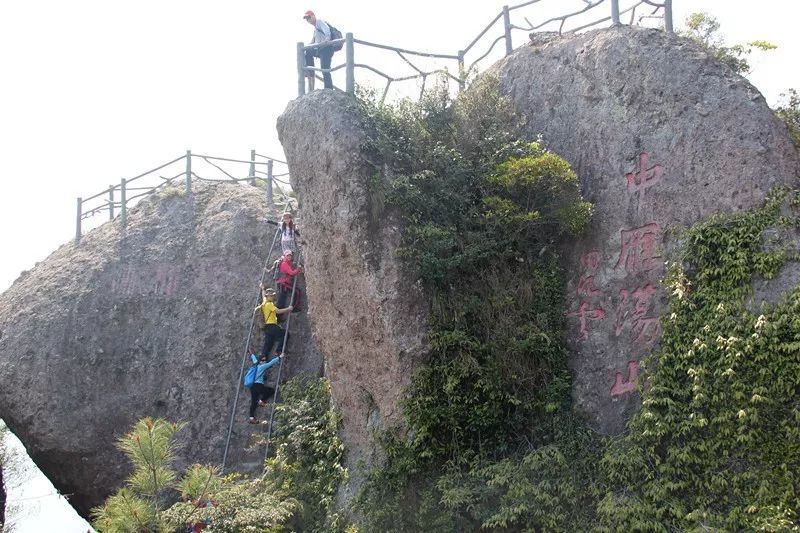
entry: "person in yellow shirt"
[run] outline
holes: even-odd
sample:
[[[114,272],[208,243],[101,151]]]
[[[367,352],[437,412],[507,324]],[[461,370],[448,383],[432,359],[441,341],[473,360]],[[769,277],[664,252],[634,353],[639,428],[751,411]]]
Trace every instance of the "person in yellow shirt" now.
[[[264,335],[264,339],[261,352],[261,356],[268,357],[271,353],[273,345],[278,344],[277,352],[282,354],[284,349],[283,342],[285,334],[284,330],[278,325],[278,315],[289,313],[294,309],[291,305],[282,309],[278,309],[275,304],[276,293],[274,289],[270,288],[265,288],[262,284],[261,288],[262,294],[262,303],[256,307],[254,312],[261,311],[263,315],[265,324]]]

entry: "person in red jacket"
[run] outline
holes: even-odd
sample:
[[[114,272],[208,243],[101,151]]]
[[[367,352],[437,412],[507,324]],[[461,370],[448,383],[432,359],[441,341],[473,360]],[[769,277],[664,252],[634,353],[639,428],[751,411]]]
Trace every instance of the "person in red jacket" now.
[[[301,266],[293,267],[293,252],[290,250],[286,250],[280,263],[278,268],[281,276],[277,279],[277,284],[280,292],[279,294],[278,307],[283,308],[291,295],[295,277],[302,272]],[[294,299],[292,303],[293,309],[292,313],[300,310],[302,293],[298,287],[295,287]]]

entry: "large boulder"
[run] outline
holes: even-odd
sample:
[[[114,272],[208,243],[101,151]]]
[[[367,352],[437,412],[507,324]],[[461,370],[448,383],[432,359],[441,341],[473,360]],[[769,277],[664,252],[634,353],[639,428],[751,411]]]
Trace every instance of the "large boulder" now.
[[[385,209],[373,180],[386,179],[379,168],[369,161],[363,150],[368,133],[352,96],[336,91],[318,91],[290,103],[278,121],[278,131],[291,171],[292,186],[298,195],[300,212],[305,222],[307,281],[315,342],[325,358],[325,372],[331,383],[332,396],[343,417],[342,437],[348,449],[348,465],[354,467],[361,461],[372,462],[371,431],[402,423],[400,402],[420,355],[426,351],[426,303],[414,278],[404,271],[396,255],[402,232],[391,212]]]
[[[590,233],[569,249],[567,266],[571,277],[567,299],[574,380],[573,396],[577,407],[587,415],[593,427],[606,434],[622,431],[626,419],[638,406],[637,382],[640,360],[657,346],[660,333],[659,319],[665,310],[663,285],[664,263],[679,240],[679,230],[718,212],[745,209],[760,205],[770,189],[777,185],[797,185],[799,163],[783,125],[774,117],[761,94],[743,78],[713,59],[706,51],[692,41],[656,30],[626,26],[540,40],[520,48],[494,68],[504,92],[509,95],[525,118],[531,139],[541,134],[547,147],[569,160],[580,178],[583,194],[597,206]]]
[[[196,184],[191,196],[173,188],[145,199],[129,212],[126,229],[116,220],[86,234],[79,245],[68,243],[18,279],[0,298],[0,415],[23,442],[33,460],[84,516],[120,484],[129,471],[129,465],[114,443],[138,418],[148,415],[189,423],[182,433],[185,445],[178,457],[178,467],[194,462],[221,463],[234,396],[239,387],[238,378],[262,271],[275,228],[263,222],[269,211],[263,190],[248,186]],[[293,340],[283,373],[290,376],[300,371],[321,372],[321,360],[311,345],[307,318],[296,313],[292,319]],[[245,422],[249,395],[240,397],[227,469],[259,469],[264,449],[249,449],[251,429]],[[258,348],[262,336],[256,330],[250,346]]]

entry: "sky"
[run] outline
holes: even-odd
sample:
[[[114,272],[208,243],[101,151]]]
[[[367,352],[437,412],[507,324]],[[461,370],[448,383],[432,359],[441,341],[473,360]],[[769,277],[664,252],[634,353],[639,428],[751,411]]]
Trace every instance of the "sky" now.
[[[197,153],[247,159],[251,149],[282,160],[283,156],[274,121],[296,95],[296,42],[310,40],[311,28],[301,19],[305,9],[312,9],[343,32],[353,32],[356,38],[405,48],[453,54],[470,42],[502,8],[502,1],[406,0],[400,3],[354,0],[296,2],[292,0],[69,0],[0,0],[0,265],[0,291],[7,289],[19,274],[74,237],[76,197],[86,197],[192,150]],[[675,22],[679,28],[689,12],[706,11],[717,17],[729,44],[764,38],[778,45],[778,50],[754,56],[751,80],[773,106],[784,90],[800,86],[796,57],[800,49],[800,33],[795,25],[800,8],[798,0],[674,0]],[[534,23],[584,4],[579,0],[546,0],[519,12]],[[355,60],[388,70],[399,68],[397,56],[375,54],[357,46]],[[368,85],[376,82],[359,69],[355,82]],[[515,47],[526,41],[526,33],[514,33]],[[213,172],[209,167],[198,167],[198,172]],[[419,90],[411,83],[407,92]],[[624,8],[632,0],[620,0]]]
[[[6,526],[11,533],[40,533],[46,531],[58,531],[64,533],[84,533],[92,528],[76,514],[66,499],[57,492],[51,483],[38,469],[24,451],[23,445],[15,435],[9,431],[0,431],[0,448],[5,447],[6,451],[13,459],[6,461],[3,466],[7,496],[6,517]],[[0,421],[0,428],[4,426]]]

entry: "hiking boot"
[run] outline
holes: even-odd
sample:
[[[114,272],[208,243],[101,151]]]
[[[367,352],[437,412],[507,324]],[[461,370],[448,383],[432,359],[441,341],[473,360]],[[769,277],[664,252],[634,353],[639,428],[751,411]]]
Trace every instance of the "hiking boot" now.
[[[258,420],[256,418],[252,417],[251,416],[248,420],[248,423],[251,424],[259,424]]]

